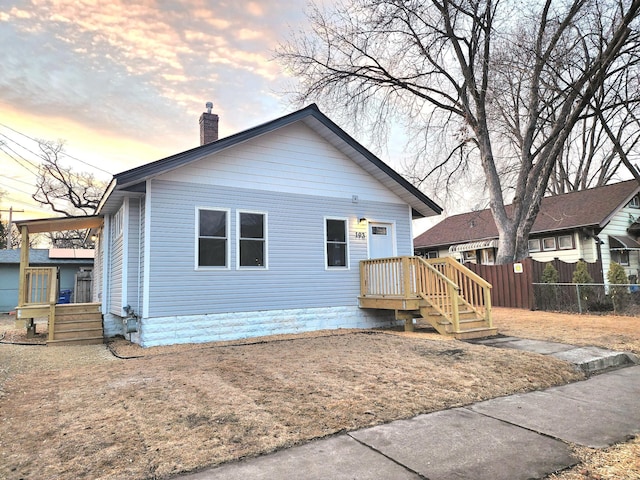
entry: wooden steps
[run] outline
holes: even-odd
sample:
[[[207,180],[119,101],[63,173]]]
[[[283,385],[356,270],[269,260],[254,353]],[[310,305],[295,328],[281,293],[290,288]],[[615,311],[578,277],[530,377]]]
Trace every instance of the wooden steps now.
[[[100,344],[104,342],[102,317],[100,304],[94,303],[86,303],[82,304],[62,304],[56,305],[53,338],[48,340],[47,344],[53,346],[84,345],[91,344]]]
[[[358,299],[360,308],[395,310],[397,319],[405,321],[405,329],[411,331],[414,327],[414,321],[431,326],[442,335],[463,339],[481,338],[496,335],[498,330],[493,327],[491,317],[491,285],[476,274],[450,257],[428,259],[412,256],[362,260],[360,264],[360,295]]]
[[[406,320],[405,326],[409,326],[409,321],[416,320],[416,326],[431,326],[439,333],[446,336],[452,336],[457,339],[464,340],[482,338],[497,335],[497,328],[490,326],[486,319],[480,316],[472,309],[467,307],[463,300],[459,301],[458,309],[458,323],[459,327],[456,332],[453,323],[440,313],[426,300],[422,300],[419,310],[404,311],[398,310],[395,317]]]

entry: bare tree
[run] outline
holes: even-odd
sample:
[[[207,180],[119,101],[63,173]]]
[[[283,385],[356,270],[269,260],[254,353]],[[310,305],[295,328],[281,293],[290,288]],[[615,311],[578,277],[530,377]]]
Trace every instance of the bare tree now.
[[[594,95],[592,100],[582,117],[576,124],[569,137],[563,155],[555,166],[547,189],[550,194],[559,194],[604,185],[615,179],[620,179],[623,173],[629,171],[640,183],[640,174],[632,162],[632,157],[637,155],[640,138],[640,92],[639,86],[640,70],[636,57],[634,62],[627,65],[625,69],[609,75],[603,84]]]
[[[438,135],[447,139],[437,160],[452,173],[466,167],[471,158],[477,158],[484,174],[483,181],[499,234],[498,263],[508,263],[528,256],[528,237],[553,170],[565,152],[575,125],[583,118],[596,93],[610,77],[636,61],[638,45],[637,19],[640,0],[627,1],[609,0],[525,1],[505,0],[355,0],[327,12],[313,6],[310,16],[314,33],[296,35],[277,55],[301,81],[296,98],[299,102],[321,99],[331,106],[343,110],[358,121],[371,118],[377,127],[400,115],[417,128],[426,141]],[[505,195],[513,195],[511,208],[505,208]]]
[[[39,144],[41,162],[36,183],[36,192],[31,196],[35,201],[50,208],[55,212],[64,214],[66,216],[90,215],[95,213],[103,193],[105,186],[90,173],[82,172],[77,173],[69,167],[63,166],[61,155],[63,151],[63,143],[40,140]],[[71,230],[63,232],[53,232],[48,236],[54,247],[69,248],[84,246],[84,240],[86,236],[84,231]]]
[[[63,150],[63,144],[47,141],[39,141],[41,163],[36,184],[36,192],[31,196],[35,201],[50,208],[55,212],[70,216],[95,213],[104,189],[104,185],[97,181],[91,173],[76,173],[71,168],[63,166],[60,157]]]

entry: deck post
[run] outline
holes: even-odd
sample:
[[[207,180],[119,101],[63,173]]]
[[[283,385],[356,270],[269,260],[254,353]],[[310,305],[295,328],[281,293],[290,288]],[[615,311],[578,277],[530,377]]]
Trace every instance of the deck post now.
[[[24,306],[25,302],[25,293],[26,269],[29,264],[29,236],[27,227],[23,226],[21,230],[20,264],[19,277],[18,306]]]
[[[448,283],[448,294],[451,301],[451,318],[450,320],[454,328],[454,332],[460,332],[459,313],[459,291],[458,287],[451,283]]]
[[[487,287],[484,287],[485,319],[489,328],[493,328],[492,321],[492,315],[491,311],[492,307],[491,302],[491,289]]]
[[[412,292],[411,285],[411,276],[410,257],[404,256],[402,259],[402,264],[403,286],[403,298],[409,298]]]
[[[29,235],[27,226],[22,226],[21,231],[20,261],[18,285],[18,308],[24,306],[26,302],[26,270],[29,265]],[[22,318],[17,313],[15,323],[16,328],[24,328],[32,324],[33,319]]]
[[[48,341],[54,340],[56,308],[56,304],[58,299],[58,285],[57,280],[56,273],[55,269],[51,269],[49,275],[48,283],[49,293],[48,301],[49,303],[48,334]]]

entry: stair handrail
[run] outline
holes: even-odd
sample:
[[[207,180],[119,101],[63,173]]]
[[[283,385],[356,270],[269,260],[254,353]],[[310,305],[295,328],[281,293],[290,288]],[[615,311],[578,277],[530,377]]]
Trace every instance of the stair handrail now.
[[[452,324],[453,330],[459,332],[459,314],[460,288],[457,284],[421,257],[411,257],[415,264],[415,288],[417,293],[422,299],[426,301],[441,315]]]
[[[444,265],[445,275],[449,278],[453,277],[452,281],[460,287],[461,298],[466,305],[486,320],[488,328],[492,328],[491,301],[491,293],[492,285],[483,278],[451,257],[441,257],[443,258],[425,259],[425,261],[431,265]],[[480,294],[479,290],[483,291]]]

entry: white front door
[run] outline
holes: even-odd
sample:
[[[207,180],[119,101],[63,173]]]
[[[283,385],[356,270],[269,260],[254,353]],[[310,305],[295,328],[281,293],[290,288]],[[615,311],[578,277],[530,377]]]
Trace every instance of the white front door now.
[[[369,225],[369,258],[383,258],[392,257],[396,255],[395,246],[395,238],[393,230],[393,224],[389,223],[383,223],[371,222]]]

